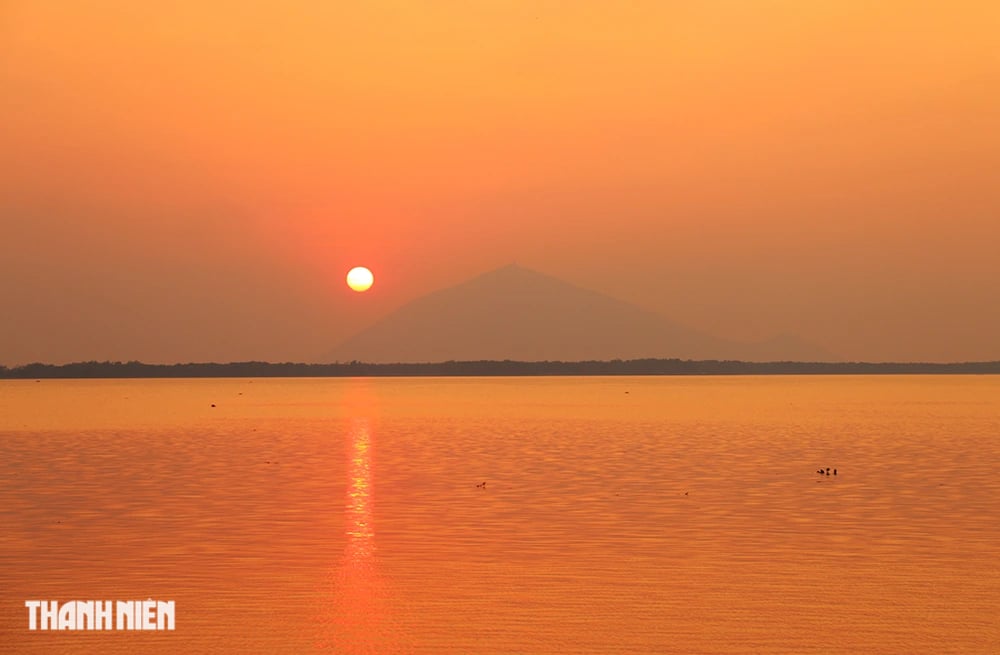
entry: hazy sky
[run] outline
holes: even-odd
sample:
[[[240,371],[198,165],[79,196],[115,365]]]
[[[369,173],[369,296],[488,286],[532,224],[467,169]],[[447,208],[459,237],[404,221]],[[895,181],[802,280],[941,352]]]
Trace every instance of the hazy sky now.
[[[408,300],[512,261],[641,305],[722,337],[751,339],[792,332],[851,360],[1000,359],[1000,2],[818,0],[587,1],[439,0],[172,2],[3,0],[0,12],[0,364],[134,358],[149,361],[310,359]],[[377,286],[362,296],[346,290],[342,277],[356,263],[373,268]]]

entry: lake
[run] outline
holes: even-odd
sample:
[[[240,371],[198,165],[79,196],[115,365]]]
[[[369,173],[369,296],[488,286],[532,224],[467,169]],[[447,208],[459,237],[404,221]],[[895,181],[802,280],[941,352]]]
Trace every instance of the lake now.
[[[101,380],[0,381],[0,651],[7,653],[425,653],[429,654],[742,653],[1000,653],[1000,377],[996,376],[678,377]],[[171,631],[29,631],[26,600],[145,600],[174,600],[177,626]]]

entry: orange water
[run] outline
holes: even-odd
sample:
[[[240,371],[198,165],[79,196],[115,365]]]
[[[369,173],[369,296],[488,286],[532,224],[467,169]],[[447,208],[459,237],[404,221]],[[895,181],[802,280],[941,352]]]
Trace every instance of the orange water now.
[[[0,381],[0,652],[23,653],[703,653],[1000,653],[1000,379],[996,376],[874,377],[771,377]],[[174,599],[178,623],[174,632],[30,632],[24,600]],[[816,474],[828,465],[838,476]]]

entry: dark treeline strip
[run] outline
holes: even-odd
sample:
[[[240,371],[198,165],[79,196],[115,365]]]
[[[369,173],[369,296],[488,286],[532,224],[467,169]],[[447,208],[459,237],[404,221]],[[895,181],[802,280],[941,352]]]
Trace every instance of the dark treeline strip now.
[[[556,361],[450,361],[438,363],[376,364],[358,362],[323,364],[249,362],[220,363],[147,364],[136,361],[124,362],[84,362],[59,365],[36,363],[10,368],[0,365],[0,378],[13,379],[74,378],[201,378],[224,377],[335,377],[384,376],[576,376],[599,375],[824,375],[847,374],[1000,374],[1000,361],[953,363],[876,363],[854,362],[823,363],[809,362],[752,362],[711,360],[640,359],[624,360],[566,362]]]

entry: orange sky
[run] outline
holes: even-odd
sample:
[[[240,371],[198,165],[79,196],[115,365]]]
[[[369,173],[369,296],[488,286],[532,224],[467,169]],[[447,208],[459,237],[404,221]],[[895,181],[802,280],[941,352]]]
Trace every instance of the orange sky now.
[[[1000,359],[1000,9],[996,2],[724,1],[547,1],[173,2],[8,0],[0,4],[0,364],[134,358],[146,361],[310,359],[410,299],[512,261],[639,304],[720,336],[747,340],[792,332],[848,359],[947,360]],[[363,297],[344,290],[343,274],[359,262],[376,271],[376,287]]]

